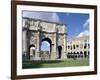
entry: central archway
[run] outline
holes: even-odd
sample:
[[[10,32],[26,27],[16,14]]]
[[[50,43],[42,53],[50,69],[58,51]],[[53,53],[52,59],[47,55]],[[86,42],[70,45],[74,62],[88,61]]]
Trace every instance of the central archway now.
[[[42,39],[41,44],[43,41],[47,41],[50,45],[50,53],[51,51],[51,46],[52,42],[51,39],[47,38],[43,38],[45,39]]]
[[[51,55],[52,44],[51,39],[47,38],[43,38],[41,41],[41,44],[40,51],[41,49],[40,54],[41,59],[45,60],[46,59],[50,59]]]
[[[41,46],[41,51],[50,51],[50,43],[47,41],[42,41]]]

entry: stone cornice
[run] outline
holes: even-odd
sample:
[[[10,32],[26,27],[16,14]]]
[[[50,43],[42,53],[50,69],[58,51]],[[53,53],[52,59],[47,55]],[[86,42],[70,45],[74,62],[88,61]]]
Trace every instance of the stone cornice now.
[[[66,24],[55,22],[49,21],[38,19],[26,17],[23,17],[23,19],[28,19],[30,22],[30,20],[43,22],[56,24],[57,25],[65,25],[66,27]]]

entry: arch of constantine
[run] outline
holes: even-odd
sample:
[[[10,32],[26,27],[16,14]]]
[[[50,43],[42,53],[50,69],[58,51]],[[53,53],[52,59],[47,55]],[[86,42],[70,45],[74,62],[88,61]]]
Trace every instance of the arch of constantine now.
[[[66,40],[67,42],[66,37],[66,31],[65,26],[66,25],[62,24],[59,23],[46,21],[35,19],[24,17],[22,19],[23,24],[22,25],[23,38],[22,41],[23,45],[22,43],[22,53],[25,59],[32,60],[50,60],[61,59],[66,58],[66,45],[67,47],[66,43],[67,45]],[[43,41],[47,41],[50,45],[50,47],[49,51],[42,51],[41,49],[41,45]]]

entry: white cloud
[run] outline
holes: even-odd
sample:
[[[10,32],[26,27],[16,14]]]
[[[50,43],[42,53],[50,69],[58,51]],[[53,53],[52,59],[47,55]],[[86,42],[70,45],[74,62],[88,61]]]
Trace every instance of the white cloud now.
[[[79,36],[76,37],[88,36],[89,36],[89,32],[90,31],[86,30],[84,31],[77,35]]]
[[[79,33],[76,37],[89,36],[89,20],[91,19],[88,18],[83,25],[83,28],[85,28],[85,30]]]
[[[56,22],[60,22],[59,16],[56,14],[58,13],[52,12],[53,13],[49,12],[40,12],[28,11],[24,11],[23,13],[23,17],[27,17],[31,18],[40,19],[48,21]]]
[[[89,23],[90,19],[88,18],[83,25],[84,28],[89,29]]]

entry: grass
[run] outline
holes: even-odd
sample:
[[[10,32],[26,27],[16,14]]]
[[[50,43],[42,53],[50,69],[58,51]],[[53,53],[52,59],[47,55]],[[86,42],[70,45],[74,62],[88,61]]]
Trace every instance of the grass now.
[[[77,59],[75,60],[71,59],[68,59],[64,60],[55,60],[41,61],[23,61],[23,66],[22,64],[23,69],[34,68],[48,68],[51,67],[49,68],[56,67],[67,67],[80,66],[89,66],[89,60],[87,59]]]

